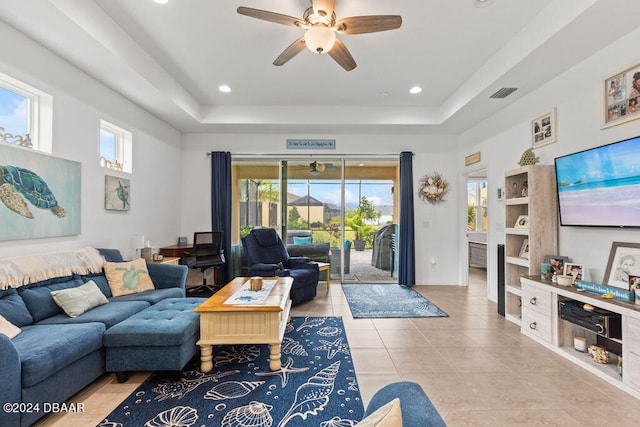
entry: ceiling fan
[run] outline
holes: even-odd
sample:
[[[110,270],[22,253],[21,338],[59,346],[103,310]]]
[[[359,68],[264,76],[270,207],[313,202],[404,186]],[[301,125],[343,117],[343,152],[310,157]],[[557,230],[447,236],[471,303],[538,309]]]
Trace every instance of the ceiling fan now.
[[[304,35],[295,41],[280,54],[273,64],[279,66],[283,65],[299,53],[306,47],[313,52],[320,54],[328,53],[335,61],[347,71],[353,70],[356,66],[356,62],[344,44],[336,37],[336,33],[347,35],[377,32],[398,29],[402,23],[402,18],[398,15],[375,15],[348,17],[336,21],[336,16],[334,10],[335,0],[311,0],[311,6],[305,11],[302,19],[264,10],[238,6],[237,13],[254,18],[289,26],[296,26],[305,29]]]

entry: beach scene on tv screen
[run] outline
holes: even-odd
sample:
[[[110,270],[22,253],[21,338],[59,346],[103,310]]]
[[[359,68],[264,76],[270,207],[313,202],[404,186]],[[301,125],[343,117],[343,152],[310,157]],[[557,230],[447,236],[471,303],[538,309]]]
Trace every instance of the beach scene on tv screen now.
[[[640,137],[562,157],[556,159],[556,172],[561,220],[563,225],[614,226],[640,226]]]

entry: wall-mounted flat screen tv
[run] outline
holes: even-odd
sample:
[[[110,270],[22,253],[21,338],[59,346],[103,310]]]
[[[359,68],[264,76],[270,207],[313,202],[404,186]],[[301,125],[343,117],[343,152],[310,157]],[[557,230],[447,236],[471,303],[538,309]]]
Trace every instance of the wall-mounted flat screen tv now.
[[[640,136],[556,158],[555,165],[561,226],[635,227],[640,227]]]

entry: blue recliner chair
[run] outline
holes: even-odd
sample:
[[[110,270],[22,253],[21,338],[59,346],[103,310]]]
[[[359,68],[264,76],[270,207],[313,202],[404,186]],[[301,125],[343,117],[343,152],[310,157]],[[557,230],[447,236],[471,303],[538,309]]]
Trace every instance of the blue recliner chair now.
[[[293,306],[312,299],[316,296],[319,275],[318,266],[305,257],[290,257],[282,240],[275,230],[271,228],[253,229],[250,234],[242,238],[242,245],[247,258],[248,276],[276,277],[274,276],[290,276],[294,279],[290,295]]]

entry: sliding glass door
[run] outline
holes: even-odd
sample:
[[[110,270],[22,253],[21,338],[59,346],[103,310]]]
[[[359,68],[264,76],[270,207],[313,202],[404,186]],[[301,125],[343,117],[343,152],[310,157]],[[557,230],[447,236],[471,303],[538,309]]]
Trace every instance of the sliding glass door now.
[[[249,157],[234,160],[234,224],[233,242],[239,250],[240,238],[256,227],[271,227],[277,229],[292,254],[306,256],[316,261],[331,263],[331,281],[347,283],[397,283],[397,259],[394,246],[399,214],[398,188],[399,178],[398,159],[331,157],[299,157],[264,159]],[[234,267],[234,271],[238,276],[239,269]]]

